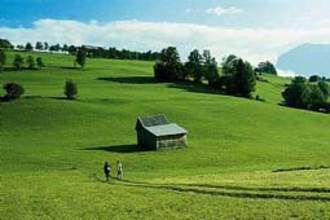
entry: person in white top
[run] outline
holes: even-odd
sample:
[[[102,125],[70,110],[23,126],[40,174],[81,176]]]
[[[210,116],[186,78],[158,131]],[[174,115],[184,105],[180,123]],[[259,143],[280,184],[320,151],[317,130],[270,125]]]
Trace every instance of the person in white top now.
[[[117,177],[119,180],[123,179],[123,167],[120,161],[118,159],[117,164]]]

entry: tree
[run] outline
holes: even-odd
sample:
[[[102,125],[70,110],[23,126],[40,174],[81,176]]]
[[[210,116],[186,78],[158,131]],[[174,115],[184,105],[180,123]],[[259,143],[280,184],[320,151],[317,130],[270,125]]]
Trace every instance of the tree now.
[[[43,46],[42,42],[38,42],[40,41],[36,42],[35,49],[39,50],[43,50]]]
[[[14,47],[11,43],[11,42],[6,39],[0,39],[0,48],[9,49],[13,49]]]
[[[238,87],[238,94],[244,97],[250,98],[255,90],[256,84],[256,76],[252,66],[249,62],[248,63],[247,61],[243,63],[243,68],[242,71],[236,72],[238,73],[236,77],[237,77]],[[240,62],[243,60],[239,61],[239,65],[242,65]]]
[[[16,48],[20,50],[24,50],[25,46],[23,45],[17,45]]]
[[[256,78],[255,73],[250,63],[244,62],[241,58],[237,58],[235,55],[231,55],[227,58],[223,60],[223,75],[220,80],[222,84],[222,87],[224,87],[224,91],[228,94],[241,96],[246,97],[251,97],[253,91],[255,91],[256,82]]]
[[[188,57],[188,61],[185,65],[185,68],[187,72],[187,75],[193,78],[195,82],[200,82],[202,81],[203,73],[203,58],[202,56],[197,49],[195,49],[190,53]]]
[[[75,62],[79,65],[80,65],[81,68],[84,68],[86,62],[86,58],[87,54],[85,49],[83,48],[79,48],[76,56]]]
[[[27,64],[28,64],[28,68],[30,69],[34,69],[35,67],[35,61],[33,57],[32,56],[28,56],[26,60]]]
[[[74,45],[70,45],[68,49],[69,54],[74,55],[75,55],[77,50],[75,46]]]
[[[44,48],[44,50],[48,50],[49,48],[49,44],[46,42],[44,42],[43,50]]]
[[[5,50],[0,49],[0,71],[1,73],[3,69],[5,64],[6,64],[6,55],[4,51]]]
[[[38,57],[36,60],[37,67],[40,69],[45,66],[41,57]]]
[[[261,62],[259,63],[257,68],[256,71],[262,73],[269,73],[275,75],[277,75],[277,71],[274,65],[269,61],[264,61],[266,62]]]
[[[308,109],[317,110],[318,110],[326,103],[327,99],[327,98],[323,92],[320,88],[319,85],[312,84],[310,85],[309,86],[311,91],[310,94],[310,99],[308,105]]]
[[[330,94],[330,88],[327,82],[323,80],[319,82],[318,85],[318,86],[324,95],[326,100],[327,100]]]
[[[317,82],[321,80],[321,77],[317,75],[312,75],[311,77],[310,75],[309,82]]]
[[[212,57],[210,51],[208,50],[204,50],[203,55],[204,64],[203,69],[204,67],[203,74],[208,81],[209,86],[213,87],[217,86],[218,83],[220,78],[218,70],[217,62],[216,62],[215,58]]]
[[[234,55],[229,55],[229,56],[224,58],[222,64],[222,71],[223,75],[220,79],[222,89],[228,94],[233,95],[235,95],[237,90],[237,86],[235,81],[236,67],[235,67],[238,60],[238,58]]]
[[[24,60],[22,56],[18,54],[16,54],[14,58],[13,65],[14,66],[16,70],[22,69],[22,68],[24,64]]]
[[[322,108],[327,109],[328,107],[327,101],[329,94],[329,87],[327,83],[323,80],[316,84],[314,83],[308,83],[304,77],[295,77],[290,84],[282,94],[286,105],[291,107],[307,109],[318,110]]]
[[[6,92],[4,99],[7,100],[18,99],[16,98],[22,97],[20,96],[24,94],[24,89],[21,85],[14,83],[8,83],[4,85],[4,89]]]
[[[54,44],[56,45],[51,45],[49,48],[50,51],[54,51],[57,52],[61,50],[61,48],[60,44]]]
[[[32,51],[33,49],[33,47],[31,43],[29,41],[27,44],[26,42],[25,49],[27,51]]]
[[[298,108],[307,108],[309,104],[311,91],[306,82],[306,79],[302,77],[295,77],[292,81],[290,85],[286,88],[282,94],[283,97],[287,106]]]
[[[155,65],[154,66],[154,75],[156,80],[161,81],[174,81],[178,79],[184,79],[185,77],[184,73],[183,72],[183,66],[181,62],[180,63],[180,58],[177,50],[176,47],[169,47],[167,48],[162,50],[160,56],[160,60],[156,61]]]
[[[66,81],[66,82],[64,90],[64,94],[66,95],[67,99],[72,100],[76,99],[77,98],[78,90],[76,85],[73,81],[70,80]]]
[[[66,44],[64,44],[62,48],[62,51],[67,52],[69,50],[69,46]]]
[[[293,84],[303,83],[307,83],[307,81],[305,77],[301,76],[296,76],[298,77],[293,78],[292,81]]]

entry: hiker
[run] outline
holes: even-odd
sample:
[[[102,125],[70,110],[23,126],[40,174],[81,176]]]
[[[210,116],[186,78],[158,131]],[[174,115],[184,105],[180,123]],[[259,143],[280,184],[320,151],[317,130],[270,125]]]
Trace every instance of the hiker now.
[[[121,163],[118,159],[117,164],[117,177],[120,181],[123,177],[123,168]]]
[[[111,173],[111,164],[110,166],[108,162],[105,162],[104,167],[104,172],[106,179],[106,181],[110,181],[109,180]]]

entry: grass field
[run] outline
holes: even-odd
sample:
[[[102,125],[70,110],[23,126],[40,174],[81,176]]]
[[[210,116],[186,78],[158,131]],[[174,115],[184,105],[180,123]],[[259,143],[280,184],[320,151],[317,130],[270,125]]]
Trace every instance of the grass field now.
[[[265,75],[269,83],[258,81],[257,92],[266,103],[216,94],[201,86],[196,87],[188,83],[154,83],[152,76],[152,62],[89,59],[85,70],[72,69],[73,57],[63,55],[33,54],[37,56],[42,56],[47,67],[38,71],[27,70],[0,73],[0,83],[17,82],[23,85],[26,91],[24,98],[12,102],[0,104],[1,196],[0,219],[7,219],[180,219],[330,219],[330,168],[330,115],[287,108],[280,106],[282,88],[288,79]],[[165,113],[169,119],[185,127],[189,132],[187,149],[156,152],[137,152],[136,147],[135,122],[137,115]],[[104,182],[102,167],[105,159],[113,163],[119,159],[124,165],[125,181]],[[63,89],[66,79],[71,79],[77,83],[79,91],[79,101],[63,100]],[[9,64],[14,54],[9,54]],[[282,168],[284,172],[272,172]]]

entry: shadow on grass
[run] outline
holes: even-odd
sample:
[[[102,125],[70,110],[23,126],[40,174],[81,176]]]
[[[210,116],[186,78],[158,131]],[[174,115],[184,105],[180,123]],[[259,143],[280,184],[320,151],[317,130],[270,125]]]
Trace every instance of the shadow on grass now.
[[[179,184],[182,186],[198,187],[207,188],[221,189],[232,190],[249,191],[274,192],[300,192],[319,193],[330,193],[330,188],[311,188],[291,187],[282,188],[278,187],[271,187],[267,188],[259,187],[250,187],[234,186],[222,185],[202,184]]]
[[[185,90],[191,92],[203,93],[214,94],[224,94],[216,90],[211,88],[207,85],[200,83],[196,83],[188,81],[179,81],[171,83],[167,86],[170,88],[175,88]],[[127,84],[147,84],[160,83],[162,82],[157,82],[153,77],[147,76],[132,76],[130,77],[102,77],[97,79],[100,80],[113,82]]]
[[[50,99],[61,100],[74,101],[78,101],[78,99],[69,99],[65,97],[51,97],[35,96],[26,96],[22,98],[27,99],[32,99],[30,100],[37,99]]]
[[[148,84],[157,83],[153,77],[145,76],[133,76],[131,77],[102,77],[98,78],[98,80],[114,82],[118,83],[131,84]]]
[[[284,169],[286,168],[274,170],[271,172],[287,172],[300,171],[311,170],[315,170],[330,169],[330,166],[321,165],[319,166],[308,166],[302,167],[288,168]]]
[[[58,68],[66,70],[84,70],[84,68],[77,67],[71,66],[61,66]]]
[[[173,88],[185,90],[189,92],[201,93],[214,94],[224,94],[219,91],[215,89],[210,88],[208,85],[200,83],[196,83],[187,81],[179,81],[172,84],[168,85],[169,88]]]
[[[137,145],[131,144],[133,145],[120,145],[106,146],[94,147],[82,149],[82,150],[91,151],[104,151],[108,152],[123,153],[129,153],[144,152],[148,150],[140,149]]]
[[[312,190],[310,191],[306,189],[299,191],[287,189],[288,190],[276,190],[276,188],[263,188],[263,191],[258,188],[251,188],[232,186],[214,186],[210,187],[210,185],[178,184],[153,184],[140,182],[136,182],[127,180],[118,180],[114,182],[108,182],[111,184],[124,185],[122,186],[151,189],[167,190],[182,193],[191,193],[205,195],[216,196],[220,196],[233,198],[254,199],[277,199],[284,200],[307,201],[315,201],[330,202],[330,197],[326,197],[318,195],[302,194],[295,195],[291,194],[283,194],[283,192],[318,192],[328,192],[328,188],[326,191],[318,190]],[[104,183],[105,181],[95,175],[94,177],[96,180]],[[273,192],[262,192],[268,190]],[[282,192],[282,194],[277,194],[277,192]],[[217,190],[215,191],[214,187],[217,187]]]
[[[32,68],[24,67],[18,69],[14,67],[5,67],[3,70],[3,72],[17,72],[29,70],[33,71],[37,71],[40,69],[36,68]]]

